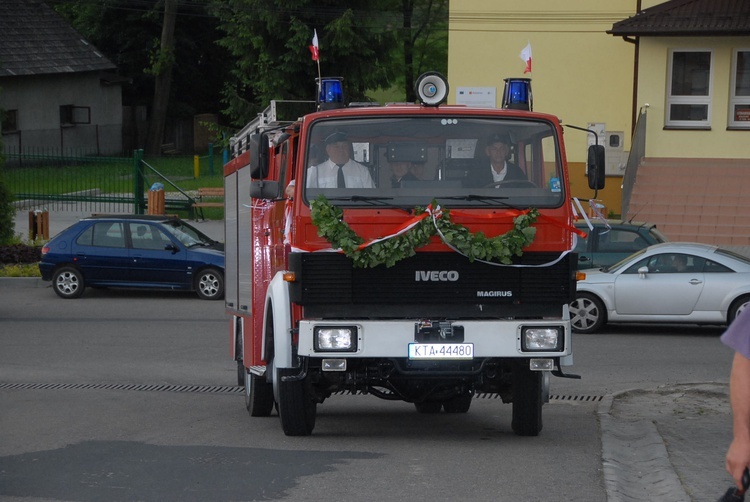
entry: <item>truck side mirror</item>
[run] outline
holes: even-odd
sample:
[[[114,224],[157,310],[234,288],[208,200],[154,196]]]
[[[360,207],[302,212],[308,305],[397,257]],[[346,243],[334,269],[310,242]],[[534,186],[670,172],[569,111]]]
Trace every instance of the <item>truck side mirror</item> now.
[[[591,145],[588,150],[587,169],[589,189],[598,190],[604,188],[605,184],[605,148],[601,145]]]
[[[268,143],[267,136],[262,133],[254,133],[248,136],[248,143],[247,147],[250,153],[249,163],[251,172],[251,178],[256,179],[261,179],[267,176],[269,171],[268,160]]]
[[[280,185],[278,181],[259,180],[257,181],[252,181],[250,187],[249,193],[250,197],[260,199],[279,199],[279,191]]]

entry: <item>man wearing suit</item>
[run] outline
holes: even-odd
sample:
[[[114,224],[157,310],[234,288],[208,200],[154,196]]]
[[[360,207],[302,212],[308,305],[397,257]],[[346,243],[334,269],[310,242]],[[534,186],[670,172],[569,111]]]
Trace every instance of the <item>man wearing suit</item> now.
[[[477,188],[483,187],[500,186],[499,182],[508,181],[515,181],[528,182],[528,179],[524,173],[518,166],[507,161],[511,151],[511,145],[512,143],[508,134],[504,134],[496,133],[488,138],[484,152],[488,160],[479,162],[464,180],[464,186]]]

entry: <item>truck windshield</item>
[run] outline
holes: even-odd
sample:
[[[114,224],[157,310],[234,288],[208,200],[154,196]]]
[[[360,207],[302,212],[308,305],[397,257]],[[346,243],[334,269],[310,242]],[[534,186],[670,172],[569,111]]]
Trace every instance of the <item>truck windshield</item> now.
[[[451,207],[500,206],[525,207],[559,207],[565,200],[560,150],[555,128],[548,121],[450,116],[434,117],[373,117],[343,120],[321,120],[311,126],[307,140],[305,186],[305,198],[308,202],[323,194],[334,204],[347,206],[384,205],[400,207],[425,206],[434,199],[450,201]]]

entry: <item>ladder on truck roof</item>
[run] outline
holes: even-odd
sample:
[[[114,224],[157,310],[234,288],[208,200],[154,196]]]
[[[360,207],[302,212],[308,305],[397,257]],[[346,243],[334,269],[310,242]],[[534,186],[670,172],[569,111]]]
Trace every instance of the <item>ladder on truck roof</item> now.
[[[303,115],[314,112],[316,108],[316,101],[282,100],[271,100],[269,106],[259,114],[239,131],[230,138],[230,151],[233,159],[248,149],[250,135],[264,130],[269,128],[292,123],[297,120]]]

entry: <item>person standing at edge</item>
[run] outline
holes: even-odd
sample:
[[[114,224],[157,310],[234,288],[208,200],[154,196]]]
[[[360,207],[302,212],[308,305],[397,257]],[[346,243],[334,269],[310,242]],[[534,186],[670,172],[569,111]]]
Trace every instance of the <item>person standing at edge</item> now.
[[[730,377],[730,399],[733,416],[733,439],[726,455],[726,468],[734,480],[738,488],[743,489],[742,479],[744,471],[750,467],[750,309],[746,308],[736,318],[721,337],[722,342],[735,350]]]

